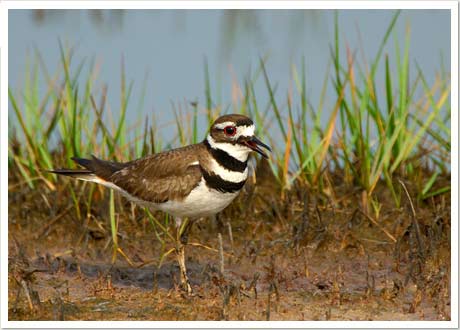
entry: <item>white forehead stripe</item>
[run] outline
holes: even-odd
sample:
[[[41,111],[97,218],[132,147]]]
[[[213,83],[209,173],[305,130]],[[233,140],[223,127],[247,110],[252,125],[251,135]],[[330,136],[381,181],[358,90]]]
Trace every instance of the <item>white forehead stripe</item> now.
[[[238,126],[236,135],[237,137],[242,136],[246,136],[244,137],[250,136],[254,136],[255,130],[255,126],[253,125],[249,125],[251,126]]]
[[[224,122],[217,124],[215,124],[215,127],[221,129],[223,129],[228,126],[235,126],[235,122],[227,121],[228,122]]]

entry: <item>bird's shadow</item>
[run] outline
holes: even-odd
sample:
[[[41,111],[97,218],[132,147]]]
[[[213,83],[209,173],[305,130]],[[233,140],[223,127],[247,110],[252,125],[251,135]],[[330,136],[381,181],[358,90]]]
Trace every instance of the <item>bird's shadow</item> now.
[[[40,271],[53,275],[63,274],[73,276],[78,274],[89,278],[110,280],[115,285],[137,287],[147,290],[151,290],[156,288],[167,289],[174,288],[179,282],[179,268],[177,264],[173,262],[163,264],[161,268],[151,265],[139,267],[134,267],[127,265],[101,263],[82,261],[72,257],[51,257],[48,255],[36,258],[33,262],[33,267]],[[209,279],[214,267],[209,265],[201,265],[196,262],[188,261],[187,266],[189,278],[192,284],[200,285]]]

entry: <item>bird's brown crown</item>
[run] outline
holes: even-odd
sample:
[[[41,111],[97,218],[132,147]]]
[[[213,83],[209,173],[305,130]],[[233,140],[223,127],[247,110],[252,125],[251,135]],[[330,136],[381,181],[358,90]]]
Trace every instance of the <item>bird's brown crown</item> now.
[[[225,115],[221,116],[215,120],[212,126],[213,127],[216,125],[226,122],[232,122],[237,126],[249,126],[254,125],[252,119],[244,115],[238,114],[227,114],[229,115]]]

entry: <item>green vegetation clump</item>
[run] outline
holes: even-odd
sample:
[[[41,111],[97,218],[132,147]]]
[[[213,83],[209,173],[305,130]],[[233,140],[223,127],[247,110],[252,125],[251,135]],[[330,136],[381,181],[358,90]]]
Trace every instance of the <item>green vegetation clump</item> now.
[[[321,82],[322,90],[318,104],[313,104],[307,92],[309,82],[304,61],[292,68],[292,89],[285,95],[279,95],[263,57],[256,71],[235,87],[242,91],[242,97],[227,108],[254,118],[261,138],[273,147],[270,161],[256,160],[256,167],[238,198],[211,222],[197,221],[190,236],[187,264],[196,296],[185,299],[175,288],[177,268],[168,262],[187,223],[176,231],[169,215],[139,208],[111,190],[92,183],[58,178],[45,170],[75,166],[70,157],[95,155],[104,159],[126,161],[175,146],[199,142],[203,135],[198,128],[198,119],[205,116],[209,124],[228,109],[215,102],[207,62],[204,66],[205,106],[193,102],[183,108],[173,106],[175,138],[168,142],[156,133],[157,121],[148,117],[131,126],[127,121],[127,110],[132,108],[131,92],[134,84],[126,82],[124,65],[121,69],[120,103],[115,107],[107,103],[107,86],[97,88],[95,63],[75,63],[71,51],[60,44],[61,64],[55,75],[49,75],[38,51],[28,67],[25,85],[22,91],[9,90],[10,111],[14,112],[17,125],[10,125],[8,162],[9,202],[9,320],[230,320],[450,320],[451,229],[450,202],[450,78],[441,64],[439,75],[428,80],[418,65],[411,66],[409,53],[410,31],[408,27],[402,46],[393,28],[400,14],[396,12],[373,59],[360,59],[352,49],[341,47],[337,16],[330,63]],[[268,100],[256,95],[255,85],[261,81],[266,88]],[[38,86],[41,74],[47,82],[46,94],[41,96]],[[384,88],[378,88],[376,73],[384,69]],[[385,44],[395,42],[395,54],[384,54]],[[336,98],[326,101],[329,88]],[[137,108],[144,106],[142,97]]]
[[[301,187],[319,198],[337,198],[336,185],[346,184],[360,194],[360,209],[369,217],[378,218],[383,205],[375,193],[378,187],[390,193],[395,206],[399,208],[407,195],[404,189],[408,186],[413,199],[422,203],[450,191],[450,184],[446,183],[450,175],[450,78],[443,67],[431,86],[419,65],[409,78],[410,58],[409,54],[410,30],[408,26],[402,47],[394,30],[400,12],[396,12],[382,39],[375,58],[360,62],[356,53],[346,47],[344,52],[340,45],[338,18],[335,19],[335,37],[331,46],[331,62],[322,81],[322,91],[319,104],[311,104],[307,91],[307,78],[304,60],[299,67],[292,66],[292,78],[294,90],[279,98],[266,66],[266,59],[260,59],[259,69],[239,86],[243,93],[241,100],[230,107],[253,118],[262,137],[270,140],[267,131],[278,131],[282,139],[282,143],[272,143],[274,149],[269,166],[273,180],[272,193],[284,200],[294,187]],[[154,120],[129,128],[126,119],[133,84],[126,82],[125,69],[122,64],[119,113],[114,117],[107,103],[107,86],[99,90],[95,88],[95,63],[74,63],[71,52],[61,45],[61,67],[53,78],[47,71],[38,52],[29,67],[24,88],[20,93],[9,90],[10,109],[14,111],[18,125],[10,129],[8,162],[11,177],[15,177],[11,190],[26,185],[31,189],[45,189],[51,192],[56,190],[57,177],[46,169],[74,166],[70,157],[95,154],[102,158],[124,161],[162,150],[166,146],[198,142],[202,135],[198,133],[198,116],[206,116],[209,123],[223,112],[222,105],[214,105],[208,66],[205,62],[205,108],[193,102],[188,114],[174,108],[177,136],[174,142],[165,143],[155,132]],[[108,193],[99,187],[81,183],[67,183],[78,219],[90,218],[96,192],[103,195]],[[147,213],[158,239],[162,242],[171,235],[168,231],[169,220],[167,216],[161,221]],[[117,199],[110,193],[110,218],[114,250],[120,252],[117,242],[117,223],[114,205]],[[261,78],[269,95],[269,100],[262,100],[256,95],[254,86]],[[336,98],[332,109],[325,109],[325,94],[332,85]],[[376,71],[383,66],[385,74],[385,89],[376,89]],[[38,91],[39,75],[43,75],[48,83],[46,94],[42,98]],[[384,47],[392,38],[395,45],[395,54],[384,54]]]

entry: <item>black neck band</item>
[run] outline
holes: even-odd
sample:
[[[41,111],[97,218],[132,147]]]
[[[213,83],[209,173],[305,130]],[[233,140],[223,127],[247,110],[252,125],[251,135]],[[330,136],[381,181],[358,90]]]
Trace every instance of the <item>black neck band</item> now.
[[[241,173],[245,171],[247,166],[247,160],[243,162],[233,157],[223,150],[217,149],[212,148],[207,139],[206,140],[205,138],[204,143],[209,151],[213,157],[218,163],[220,165],[226,169],[232,171],[241,172]]]
[[[203,173],[203,177],[208,187],[221,192],[226,193],[232,193],[240,191],[241,189],[244,185],[246,181],[247,180],[244,180],[240,182],[233,182],[227,181],[223,179],[219,176],[213,173],[209,173],[203,170],[202,173]]]

